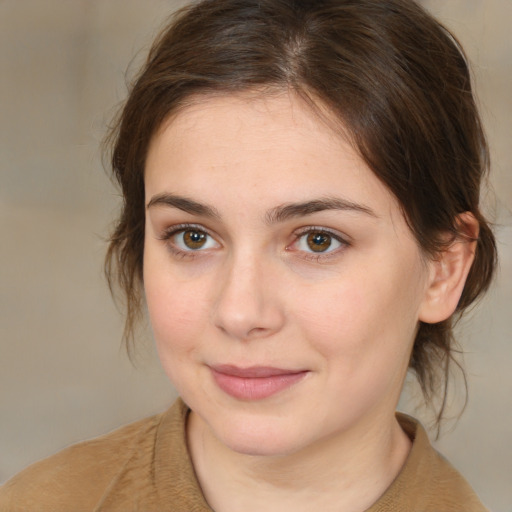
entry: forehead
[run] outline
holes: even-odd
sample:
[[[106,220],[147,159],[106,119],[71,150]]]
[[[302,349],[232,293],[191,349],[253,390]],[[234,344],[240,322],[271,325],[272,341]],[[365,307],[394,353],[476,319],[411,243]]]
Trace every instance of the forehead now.
[[[267,96],[243,95],[200,98],[166,121],[152,139],[146,163],[145,175],[147,199],[156,193],[168,192],[199,196],[210,202],[215,198],[227,201],[231,195],[246,195],[248,203],[256,197],[270,207],[284,202],[306,200],[312,196],[317,197],[339,195],[356,202],[366,201],[370,198],[382,208],[388,209],[395,203],[392,195],[363,162],[341,129],[335,131],[335,124],[328,122],[295,94],[286,94]]]
[[[199,95],[191,98],[187,105],[179,110],[165,121],[152,139],[149,150],[150,157],[154,148],[166,138],[166,144],[174,142],[173,151],[185,150],[189,137],[200,137],[201,147],[196,145],[196,156],[200,157],[204,151],[216,148],[223,151],[231,149],[233,153],[239,148],[252,153],[273,149],[277,151],[300,147],[304,153],[311,149],[312,144],[304,145],[305,140],[313,139],[338,146],[344,139],[344,131],[342,126],[322,104],[308,103],[291,90],[266,94],[262,92],[249,91],[233,95]]]

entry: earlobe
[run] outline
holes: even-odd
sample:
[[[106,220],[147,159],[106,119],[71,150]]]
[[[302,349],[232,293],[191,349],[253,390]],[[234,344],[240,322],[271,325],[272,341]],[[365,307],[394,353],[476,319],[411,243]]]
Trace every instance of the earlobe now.
[[[466,212],[458,216],[459,233],[439,255],[435,260],[430,261],[430,274],[425,297],[420,309],[419,320],[426,323],[437,323],[447,319],[454,313],[460,298],[474,258],[479,230],[478,222],[471,213]]]

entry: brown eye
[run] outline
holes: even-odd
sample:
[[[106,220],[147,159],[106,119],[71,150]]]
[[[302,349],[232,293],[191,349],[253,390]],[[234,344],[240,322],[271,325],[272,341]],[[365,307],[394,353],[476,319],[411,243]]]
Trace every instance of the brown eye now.
[[[203,248],[206,243],[207,239],[207,235],[206,233],[194,230],[189,230],[182,232],[182,239],[184,244],[188,249],[195,250]]]
[[[308,234],[306,239],[307,245],[312,251],[317,252],[325,252],[331,247],[333,239],[329,234],[317,232],[313,232]]]
[[[177,229],[165,237],[169,242],[171,246],[183,252],[203,251],[206,250],[219,248],[220,244],[207,232],[195,227]]]
[[[307,230],[304,230],[302,234],[300,234],[293,245],[296,250],[306,253],[315,253],[319,255],[324,255],[337,252],[337,250],[349,245],[341,236],[319,228],[311,228]]]

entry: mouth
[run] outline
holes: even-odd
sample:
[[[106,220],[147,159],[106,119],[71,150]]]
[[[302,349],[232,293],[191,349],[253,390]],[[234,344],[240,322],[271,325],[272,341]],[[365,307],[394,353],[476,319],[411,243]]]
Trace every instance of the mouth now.
[[[249,401],[261,400],[267,398],[283,391],[289,388],[303,379],[310,372],[306,370],[295,370],[260,366],[256,367],[242,368],[230,365],[219,365],[210,367],[213,378],[218,387],[227,394],[237,399]]]

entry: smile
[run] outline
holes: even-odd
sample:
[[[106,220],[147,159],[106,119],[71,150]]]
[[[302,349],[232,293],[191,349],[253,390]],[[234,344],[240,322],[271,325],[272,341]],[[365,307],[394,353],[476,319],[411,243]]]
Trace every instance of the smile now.
[[[220,366],[210,367],[214,379],[218,387],[227,394],[235,398],[248,401],[265,399],[282,391],[290,387],[304,378],[310,372],[303,370],[299,371],[282,369],[270,367],[262,367],[240,368],[229,365],[222,365]]]

